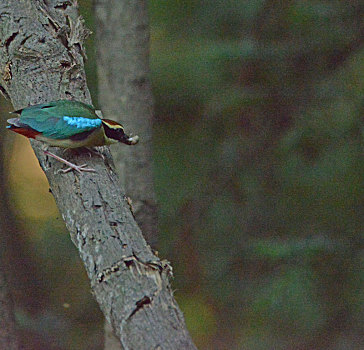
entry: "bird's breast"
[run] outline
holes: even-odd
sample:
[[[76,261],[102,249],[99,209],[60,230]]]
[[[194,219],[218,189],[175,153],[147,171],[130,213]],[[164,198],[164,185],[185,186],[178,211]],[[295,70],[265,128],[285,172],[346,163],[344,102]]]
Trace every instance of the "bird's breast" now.
[[[64,148],[70,148],[89,147],[102,146],[106,144],[104,137],[104,133],[102,127],[97,129],[90,132],[83,133],[85,135],[77,134],[69,138],[63,139],[55,139],[46,137],[41,134],[35,136],[35,139],[43,142],[51,146],[59,147]]]

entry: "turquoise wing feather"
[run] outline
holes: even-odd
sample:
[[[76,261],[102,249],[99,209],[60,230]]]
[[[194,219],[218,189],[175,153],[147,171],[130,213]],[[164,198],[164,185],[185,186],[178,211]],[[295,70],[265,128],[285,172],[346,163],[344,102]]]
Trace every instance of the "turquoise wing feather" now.
[[[41,133],[46,137],[57,139],[66,139],[74,135],[95,129],[101,127],[101,119],[97,116],[93,107],[89,105],[76,101],[62,100],[28,107],[20,111],[20,122]]]

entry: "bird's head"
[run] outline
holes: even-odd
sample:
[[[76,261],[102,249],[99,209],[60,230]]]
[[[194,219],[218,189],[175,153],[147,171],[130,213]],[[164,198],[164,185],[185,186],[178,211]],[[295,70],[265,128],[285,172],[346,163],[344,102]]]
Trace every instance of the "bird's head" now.
[[[122,142],[129,145],[134,145],[139,142],[139,138],[137,135],[133,136],[129,136],[125,134],[124,129],[122,125],[114,121],[106,119],[102,119],[102,123],[106,137],[110,143]]]

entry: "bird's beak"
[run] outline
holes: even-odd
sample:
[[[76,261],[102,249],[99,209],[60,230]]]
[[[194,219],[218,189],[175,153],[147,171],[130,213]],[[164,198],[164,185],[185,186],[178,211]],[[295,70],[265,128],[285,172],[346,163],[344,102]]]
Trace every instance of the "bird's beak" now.
[[[129,145],[133,145],[137,144],[139,140],[139,136],[137,135],[132,136],[132,135],[129,136],[125,135],[125,139],[124,137],[121,141],[122,142]]]

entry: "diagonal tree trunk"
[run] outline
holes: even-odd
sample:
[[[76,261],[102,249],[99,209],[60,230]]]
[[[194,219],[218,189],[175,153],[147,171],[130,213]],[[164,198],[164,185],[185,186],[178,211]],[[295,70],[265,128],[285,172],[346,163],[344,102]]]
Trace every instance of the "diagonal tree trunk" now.
[[[96,169],[97,174],[58,174],[61,165],[46,157],[41,150],[38,142],[34,141],[32,145],[49,182],[51,190],[74,243],[78,248],[91,283],[92,290],[106,318],[110,322],[124,349],[195,349],[184,323],[183,317],[173,297],[169,282],[171,269],[167,261],[160,261],[151,251],[134,219],[124,193],[116,176],[108,148],[104,147],[105,162],[97,156],[87,160],[89,165]],[[9,98],[16,109],[36,103],[63,98],[72,98],[90,103],[90,95],[86,85],[83,63],[84,52],[82,46],[83,41],[87,34],[74,2],[67,0],[50,0],[46,2],[39,0],[1,0],[0,8],[0,90]],[[83,160],[74,156],[70,160],[78,163]]]
[[[95,0],[95,12],[97,32],[97,61],[99,89],[99,103],[106,117],[117,120],[126,125],[128,129],[137,131],[142,140],[138,147],[118,148],[113,152],[117,171],[120,176],[127,195],[131,197],[135,216],[147,242],[154,246],[157,241],[157,212],[153,184],[152,157],[152,133],[153,101],[149,79],[149,29],[146,0]]]

